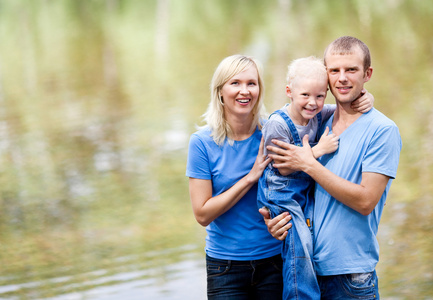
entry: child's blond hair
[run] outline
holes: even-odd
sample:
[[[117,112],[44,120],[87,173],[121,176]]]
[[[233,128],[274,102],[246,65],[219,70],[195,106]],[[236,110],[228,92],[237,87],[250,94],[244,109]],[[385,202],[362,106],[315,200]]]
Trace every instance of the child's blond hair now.
[[[299,79],[316,79],[320,80],[322,79],[327,81],[327,73],[326,68],[322,60],[317,58],[313,56],[308,56],[310,57],[301,58],[293,60],[288,67],[288,71],[286,79],[288,86],[292,89],[295,82]]]

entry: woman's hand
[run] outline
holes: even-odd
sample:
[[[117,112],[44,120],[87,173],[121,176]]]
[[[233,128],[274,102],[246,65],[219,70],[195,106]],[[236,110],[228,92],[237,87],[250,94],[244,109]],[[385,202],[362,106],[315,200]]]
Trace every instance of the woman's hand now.
[[[270,217],[269,211],[265,208],[260,208],[259,211],[262,215],[264,218],[265,223],[268,228],[269,233],[276,239],[281,241],[285,239],[288,233],[288,231],[292,226],[292,224],[288,222],[291,220],[291,215],[287,212],[285,212],[279,215],[272,219]]]
[[[264,150],[264,141],[263,137],[262,137],[257,157],[255,162],[250,172],[248,173],[247,178],[249,182],[258,182],[258,181],[267,165],[273,160],[270,158],[265,158],[267,157],[263,154]]]

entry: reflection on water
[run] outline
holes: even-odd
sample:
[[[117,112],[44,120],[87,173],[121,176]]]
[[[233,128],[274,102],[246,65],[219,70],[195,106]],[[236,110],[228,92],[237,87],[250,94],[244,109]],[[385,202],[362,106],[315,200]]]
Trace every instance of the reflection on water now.
[[[0,286],[0,298],[14,292],[28,291],[25,293],[35,299],[52,299],[61,300],[90,299],[161,299],[204,299],[206,295],[206,288],[204,262],[203,256],[192,252],[197,249],[192,244],[175,249],[167,249],[157,253],[149,252],[144,255],[116,258],[111,261],[115,264],[119,262],[120,266],[98,270],[85,273],[47,279],[47,280]],[[55,286],[51,292],[59,296],[41,298],[31,292],[47,286]],[[164,256],[179,255],[180,262],[170,264],[166,264]],[[86,278],[86,282],[76,281],[79,277]],[[11,299],[19,299],[19,297],[7,297]],[[12,277],[7,279],[12,282]]]
[[[204,231],[194,220],[189,199],[188,182],[184,175],[188,137],[193,132],[208,104],[211,73],[222,58],[237,52],[257,56],[264,64],[265,100],[269,112],[275,110],[287,101],[284,93],[286,66],[292,59],[309,55],[321,56],[326,45],[337,36],[349,34],[363,39],[372,50],[374,74],[366,88],[375,95],[375,106],[394,120],[400,128],[404,144],[397,177],[392,186],[379,231],[381,258],[378,268],[382,299],[431,299],[433,292],[432,238],[433,212],[432,105],[431,96],[433,56],[433,2],[421,0],[371,1],[346,0],[343,7],[339,1],[254,0],[244,1],[216,0],[153,0],[43,1],[1,0],[0,12],[0,299],[188,299],[197,300],[205,298]]]

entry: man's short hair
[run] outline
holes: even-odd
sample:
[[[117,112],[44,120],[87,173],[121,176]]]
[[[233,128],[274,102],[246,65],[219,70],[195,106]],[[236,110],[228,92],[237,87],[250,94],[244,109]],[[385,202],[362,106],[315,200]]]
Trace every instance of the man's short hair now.
[[[355,47],[359,47],[362,52],[364,56],[363,60],[364,72],[371,66],[371,59],[370,52],[368,47],[365,43],[358,39],[354,37],[348,36],[342,36],[331,43],[326,49],[324,55],[324,62],[326,67],[326,56],[328,52],[331,54],[341,55],[352,54]]]

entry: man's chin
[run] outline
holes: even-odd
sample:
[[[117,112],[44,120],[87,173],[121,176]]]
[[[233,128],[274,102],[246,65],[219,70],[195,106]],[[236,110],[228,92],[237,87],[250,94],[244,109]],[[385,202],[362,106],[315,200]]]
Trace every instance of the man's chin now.
[[[350,93],[348,94],[337,94],[335,97],[336,101],[342,103],[351,103],[356,100],[359,96],[355,96],[355,94],[354,93]]]

